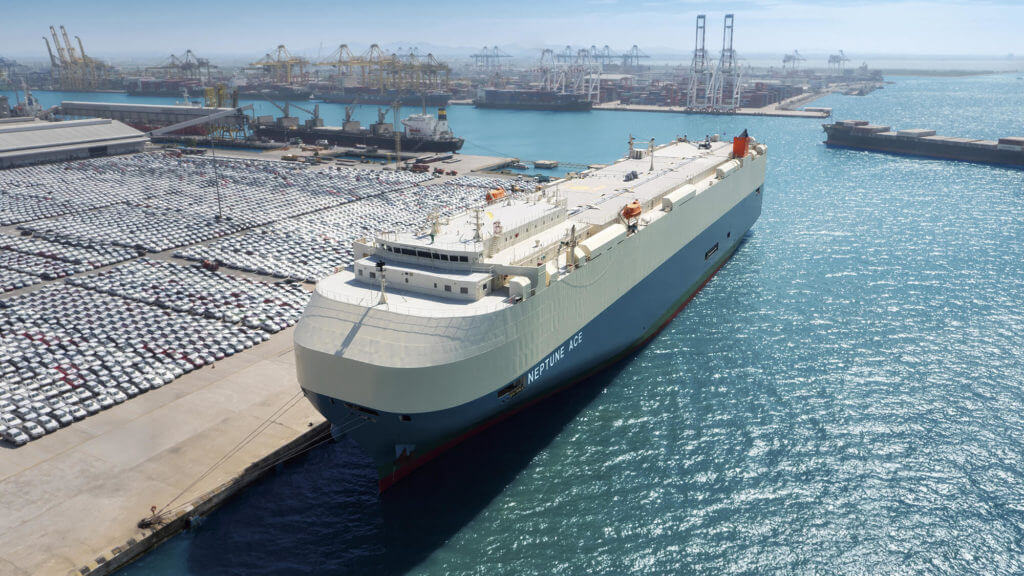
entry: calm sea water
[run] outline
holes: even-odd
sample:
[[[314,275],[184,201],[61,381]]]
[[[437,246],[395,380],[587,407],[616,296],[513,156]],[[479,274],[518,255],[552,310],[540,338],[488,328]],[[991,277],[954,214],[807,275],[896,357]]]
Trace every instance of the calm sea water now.
[[[607,112],[574,114],[486,111],[453,106],[451,124],[467,140],[466,151],[578,162],[608,162],[625,153],[627,134],[663,142],[677,134],[736,133],[745,128],[770,147],[764,213],[738,252],[696,299],[649,345],[613,369],[471,440],[378,499],[369,462],[347,441],[327,445],[281,468],[203,522],[124,571],[124,575],[319,574],[1018,574],[1024,571],[1024,215],[1024,171],[824,148],[820,121]],[[829,96],[816,104],[834,107],[837,116],[974,137],[1023,136],[1024,84],[1013,75],[951,79],[903,78],[868,97]]]

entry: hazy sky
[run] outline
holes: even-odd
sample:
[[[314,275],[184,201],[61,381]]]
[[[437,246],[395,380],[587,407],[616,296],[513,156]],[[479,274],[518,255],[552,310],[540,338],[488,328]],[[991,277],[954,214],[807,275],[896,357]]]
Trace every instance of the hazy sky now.
[[[651,52],[692,50],[694,18],[699,11],[708,14],[708,44],[715,52],[721,43],[721,20],[726,11],[736,14],[735,47],[742,53],[826,52],[844,49],[847,53],[956,54],[1004,56],[1011,52],[1024,57],[1024,0],[957,1],[835,0],[736,0],[732,2],[677,0],[533,0],[494,2],[475,0],[405,0],[352,2],[335,0],[250,0],[243,2],[228,0],[44,0],[40,2],[0,0],[0,56],[45,58],[44,36],[50,24],[67,26],[70,36],[81,35],[87,51],[98,56],[181,53],[189,47],[201,55],[261,55],[281,43],[306,56],[326,55],[341,42],[360,50],[373,41],[393,47],[420,45],[444,53],[435,47],[470,48],[496,44],[531,49],[549,45],[609,45],[618,50],[637,44]]]

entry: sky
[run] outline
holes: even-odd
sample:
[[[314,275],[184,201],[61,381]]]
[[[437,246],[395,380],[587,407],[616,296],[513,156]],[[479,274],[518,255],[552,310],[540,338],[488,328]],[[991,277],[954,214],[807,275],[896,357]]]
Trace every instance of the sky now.
[[[1024,0],[931,1],[863,0],[852,2],[836,0],[737,0],[733,1],[651,0],[530,0],[495,2],[476,0],[405,0],[352,2],[347,0],[249,1],[219,0],[43,0],[39,2],[0,0],[0,56],[29,60],[47,59],[43,38],[50,25],[65,25],[72,40],[79,35],[89,55],[130,62],[133,57],[149,61],[156,55],[182,54],[188,47],[201,56],[233,56],[255,59],[283,43],[294,53],[310,57],[328,54],[343,42],[357,53],[373,42],[393,49],[414,46],[443,56],[466,55],[478,47],[498,45],[520,53],[569,44],[576,46],[606,45],[620,52],[636,44],[650,54],[688,53],[693,49],[695,16],[707,13],[707,46],[716,52],[720,46],[724,13],[735,13],[735,49],[742,54],[827,53],[842,49],[848,54],[976,55],[1005,58],[1009,53],[1024,60]]]

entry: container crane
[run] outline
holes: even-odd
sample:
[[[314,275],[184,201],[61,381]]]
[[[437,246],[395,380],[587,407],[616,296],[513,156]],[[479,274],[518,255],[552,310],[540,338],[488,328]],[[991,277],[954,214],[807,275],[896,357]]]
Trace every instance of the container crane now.
[[[250,65],[262,70],[271,77],[273,81],[281,83],[290,84],[297,80],[305,79],[305,71],[310,62],[303,58],[291,55],[284,44],[278,45],[276,49]]]

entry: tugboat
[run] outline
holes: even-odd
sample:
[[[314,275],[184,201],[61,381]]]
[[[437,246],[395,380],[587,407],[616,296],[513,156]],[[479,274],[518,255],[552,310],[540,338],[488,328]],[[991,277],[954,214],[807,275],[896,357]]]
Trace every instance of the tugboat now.
[[[22,80],[22,89],[24,92],[24,99],[16,104],[11,111],[11,115],[17,117],[39,117],[44,114],[44,110],[25,82]],[[17,90],[14,95],[17,99]]]

